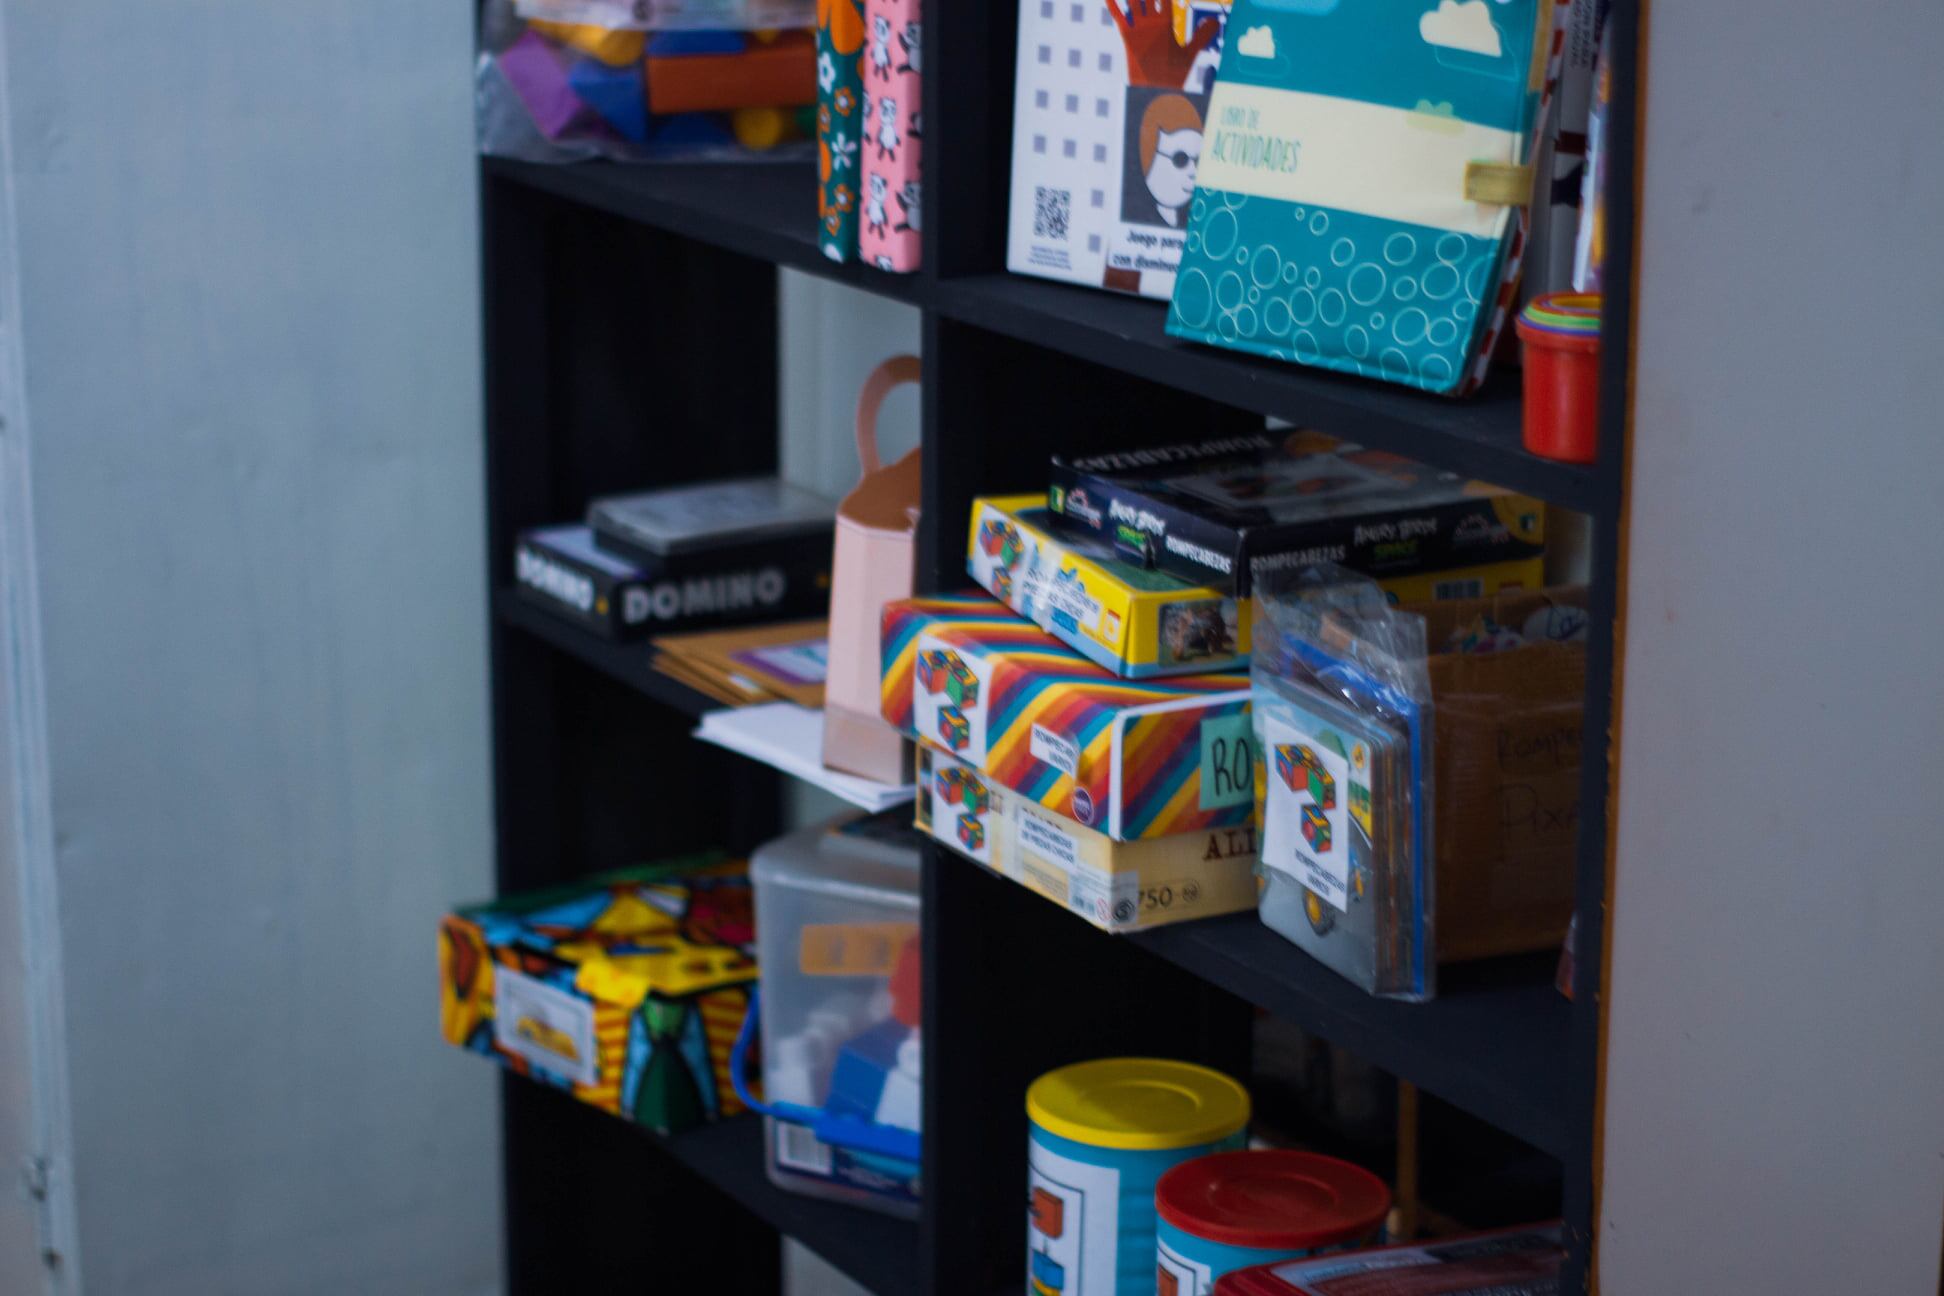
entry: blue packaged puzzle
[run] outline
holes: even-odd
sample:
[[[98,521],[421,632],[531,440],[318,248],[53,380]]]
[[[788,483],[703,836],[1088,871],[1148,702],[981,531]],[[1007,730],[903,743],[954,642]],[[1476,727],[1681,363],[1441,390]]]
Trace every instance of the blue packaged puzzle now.
[[[1208,130],[1167,327],[1171,335],[1446,393],[1468,390],[1480,380],[1515,280],[1531,177],[1525,169],[1542,109],[1555,0],[1236,0],[1208,113]]]

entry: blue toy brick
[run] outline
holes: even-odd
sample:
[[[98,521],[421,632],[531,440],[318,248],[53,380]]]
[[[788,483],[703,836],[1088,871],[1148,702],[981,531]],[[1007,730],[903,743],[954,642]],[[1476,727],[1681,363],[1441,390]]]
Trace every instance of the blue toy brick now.
[[[706,30],[668,31],[654,33],[647,44],[646,52],[649,57],[742,53],[747,43],[743,33],[731,30],[710,29]]]
[[[574,93],[620,134],[635,143],[646,143],[648,136],[648,117],[644,86],[639,66],[613,67],[591,57],[577,60],[570,70],[568,80]]]
[[[910,1029],[892,1019],[864,1031],[840,1047],[823,1110],[830,1114],[855,1116],[868,1121],[875,1118],[886,1075],[896,1068],[898,1048],[910,1034]]]
[[[666,115],[655,120],[652,143],[656,148],[681,149],[734,144],[734,137],[726,124],[726,115],[700,112]]]

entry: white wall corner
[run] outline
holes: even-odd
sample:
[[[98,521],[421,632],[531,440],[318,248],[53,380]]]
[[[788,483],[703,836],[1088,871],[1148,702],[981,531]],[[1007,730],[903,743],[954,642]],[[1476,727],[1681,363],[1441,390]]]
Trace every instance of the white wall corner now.
[[[31,457],[21,340],[21,301],[13,187],[14,172],[5,19],[0,12],[0,1291],[78,1293],[80,1280],[65,1031],[62,950],[53,839],[41,637],[30,483]]]

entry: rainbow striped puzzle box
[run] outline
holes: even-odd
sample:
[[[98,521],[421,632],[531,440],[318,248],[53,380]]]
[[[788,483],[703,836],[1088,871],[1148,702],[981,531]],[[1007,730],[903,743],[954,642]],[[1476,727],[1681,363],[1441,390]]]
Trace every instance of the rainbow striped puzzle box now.
[[[1253,823],[1253,753],[1247,676],[1237,673],[1191,675],[1141,680],[1119,678],[981,593],[905,599],[886,604],[881,620],[882,714],[895,728],[925,739],[1025,797],[1118,841],[1129,841]]]

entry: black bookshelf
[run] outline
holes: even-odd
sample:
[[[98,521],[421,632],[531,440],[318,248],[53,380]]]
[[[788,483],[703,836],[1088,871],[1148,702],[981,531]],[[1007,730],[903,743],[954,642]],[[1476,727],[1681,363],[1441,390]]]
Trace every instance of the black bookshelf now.
[[[1600,461],[1581,467],[1539,459],[1520,449],[1517,385],[1503,373],[1475,399],[1454,401],[1177,342],[1164,336],[1162,305],[1005,274],[1004,243],[1015,6],[949,2],[926,14],[926,270],[906,277],[824,259],[814,243],[814,184],[807,164],[546,167],[488,158],[480,166],[485,323],[487,472],[498,884],[507,894],[701,844],[747,849],[779,831],[784,795],[779,775],[688,737],[709,698],[654,670],[652,647],[604,642],[528,604],[510,587],[513,537],[521,528],[578,516],[593,493],[773,470],[777,460],[777,267],[788,267],[919,307],[923,317],[925,478],[919,578],[923,589],[963,588],[963,527],[972,495],[1042,481],[1047,455],[1252,427],[1267,414],[1501,483],[1589,516],[1593,556],[1586,734],[1609,731],[1627,410],[1635,139],[1614,131]],[[1591,740],[1582,786],[1577,980],[1572,1002],[1553,991],[1551,959],[1514,960],[1447,972],[1435,1002],[1415,1006],[1368,999],[1245,915],[1112,938],[940,847],[925,846],[926,1208],[916,1225],[777,1191],[762,1174],[759,1123],[749,1119],[659,1140],[511,1076],[504,1082],[506,1245],[513,1292],[618,1285],[757,1292],[777,1289],[777,1237],[795,1237],[873,1292],[946,1296],[1020,1290],[1026,1082],[1052,1065],[1109,1052],[1167,1053],[1249,1074],[1253,1016],[1266,1011],[1342,1047],[1556,1161],[1576,1292],[1590,1271],[1607,845],[1608,752]],[[1634,121],[1638,0],[1615,0],[1615,122]]]

